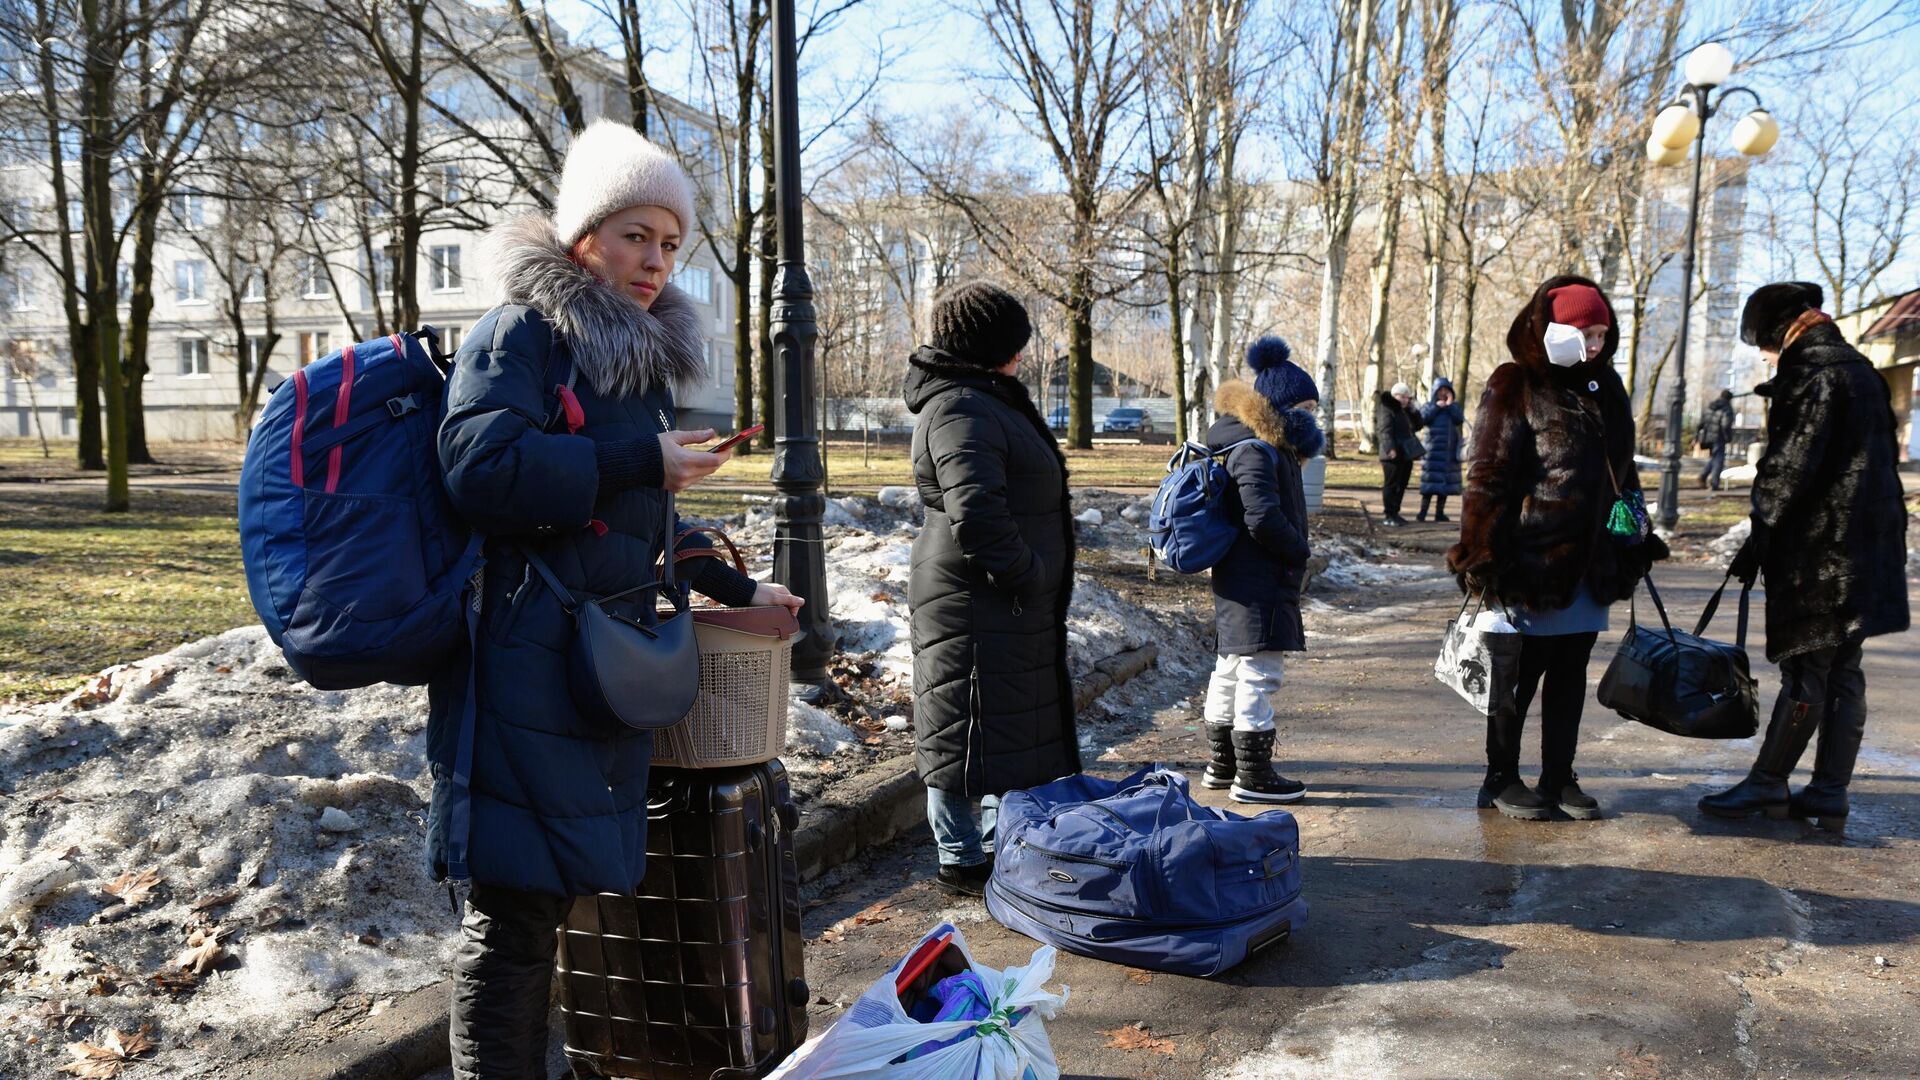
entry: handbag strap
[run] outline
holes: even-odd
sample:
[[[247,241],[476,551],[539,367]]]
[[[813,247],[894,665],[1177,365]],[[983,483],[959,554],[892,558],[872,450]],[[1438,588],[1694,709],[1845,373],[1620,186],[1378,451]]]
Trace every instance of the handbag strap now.
[[[646,589],[659,588],[674,599],[676,610],[684,610],[687,604],[683,591],[675,587],[674,564],[677,560],[663,557],[672,547],[673,526],[676,519],[673,497],[669,492],[666,501],[666,512],[663,516],[661,547],[663,568],[659,578],[600,598],[599,601],[615,600]],[[576,613],[580,603],[562,583],[545,560],[536,553],[531,546],[519,545],[522,555],[560,602],[567,615],[572,618]]]
[[[1649,572],[1643,579],[1650,597],[1671,642],[1677,646],[1677,638],[1656,587],[1653,582]],[[1630,598],[1630,622],[1637,624],[1632,601]]]
[[[1737,624],[1736,646],[1745,650],[1749,623],[1752,585],[1743,584],[1739,601]],[[1716,613],[1724,592],[1731,579],[1731,569],[1707,603],[1699,619],[1694,634],[1698,637],[1704,637],[1707,629]]]

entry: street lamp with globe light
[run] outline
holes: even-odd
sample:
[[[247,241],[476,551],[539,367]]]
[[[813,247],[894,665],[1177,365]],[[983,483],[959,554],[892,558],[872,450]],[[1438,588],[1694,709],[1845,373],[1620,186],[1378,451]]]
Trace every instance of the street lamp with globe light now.
[[[1736,151],[1751,158],[1766,154],[1777,143],[1780,129],[1752,89],[1723,86],[1735,66],[1731,51],[1715,41],[1696,47],[1682,66],[1686,84],[1679,97],[1656,116],[1645,151],[1655,166],[1676,166],[1687,159],[1690,145],[1694,162],[1681,267],[1682,313],[1676,345],[1677,371],[1667,422],[1667,443],[1659,501],[1659,524],[1670,531],[1677,523],[1686,363],[1701,184],[1705,151],[1705,122],[1720,112],[1729,97],[1741,93],[1752,99],[1754,108],[1735,125],[1730,141]]]

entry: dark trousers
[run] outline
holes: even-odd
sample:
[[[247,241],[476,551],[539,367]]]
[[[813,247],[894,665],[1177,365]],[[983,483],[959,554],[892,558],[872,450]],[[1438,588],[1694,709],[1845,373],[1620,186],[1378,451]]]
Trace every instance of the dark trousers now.
[[[1571,779],[1582,711],[1587,694],[1586,670],[1598,633],[1590,632],[1565,635],[1523,637],[1515,699],[1511,708],[1499,710],[1489,717],[1486,748],[1490,772],[1518,774],[1524,720],[1537,691],[1541,699],[1541,783],[1563,783]]]
[[[450,1035],[453,1068],[456,1080],[545,1080],[550,992],[556,948],[556,933],[573,901],[569,898],[476,884],[467,900],[456,957]]]
[[[1399,516],[1403,499],[1411,478],[1414,462],[1403,457],[1381,462],[1383,473],[1382,491],[1385,515],[1390,518]]]
[[[1700,480],[1716,491],[1722,488],[1721,475],[1725,467],[1727,451],[1726,444],[1720,443],[1710,447],[1708,463],[1700,475]]]
[[[1864,674],[1861,667],[1863,643],[1853,642],[1833,648],[1823,649],[1786,658],[1780,662],[1781,695],[1794,701],[1825,705],[1819,732],[1819,746],[1808,791],[1832,795],[1843,794],[1849,785],[1866,718]],[[1790,772],[1794,763],[1789,761],[1786,772]]]
[[[1433,501],[1437,498],[1437,513],[1445,516],[1448,495],[1444,494],[1434,495],[1423,492],[1421,496],[1421,505],[1420,516],[1425,518]]]

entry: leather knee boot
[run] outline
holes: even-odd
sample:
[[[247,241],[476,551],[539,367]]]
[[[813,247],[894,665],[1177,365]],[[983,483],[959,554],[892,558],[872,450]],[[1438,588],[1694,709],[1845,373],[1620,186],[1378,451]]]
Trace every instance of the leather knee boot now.
[[[1789,811],[1788,778],[1815,730],[1819,728],[1827,709],[1825,703],[1802,702],[1782,695],[1776,699],[1772,715],[1762,747],[1746,779],[1726,791],[1702,797],[1698,805],[1703,812],[1718,817],[1745,818],[1760,812],[1771,818],[1785,818]]]
[[[1841,832],[1849,810],[1848,789],[1864,732],[1866,709],[1863,701],[1839,701],[1830,705],[1821,725],[1811,781],[1790,799],[1789,812],[1792,817],[1814,819],[1820,828]]]

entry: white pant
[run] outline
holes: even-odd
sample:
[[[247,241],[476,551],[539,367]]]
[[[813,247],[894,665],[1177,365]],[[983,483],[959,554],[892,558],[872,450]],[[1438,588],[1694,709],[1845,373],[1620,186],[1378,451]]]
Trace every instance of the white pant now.
[[[1284,654],[1278,651],[1266,651],[1245,655],[1223,655],[1218,657],[1209,682],[1204,710],[1204,719],[1208,724],[1231,727],[1241,731],[1272,731],[1275,725],[1272,699],[1282,688],[1285,678]]]

